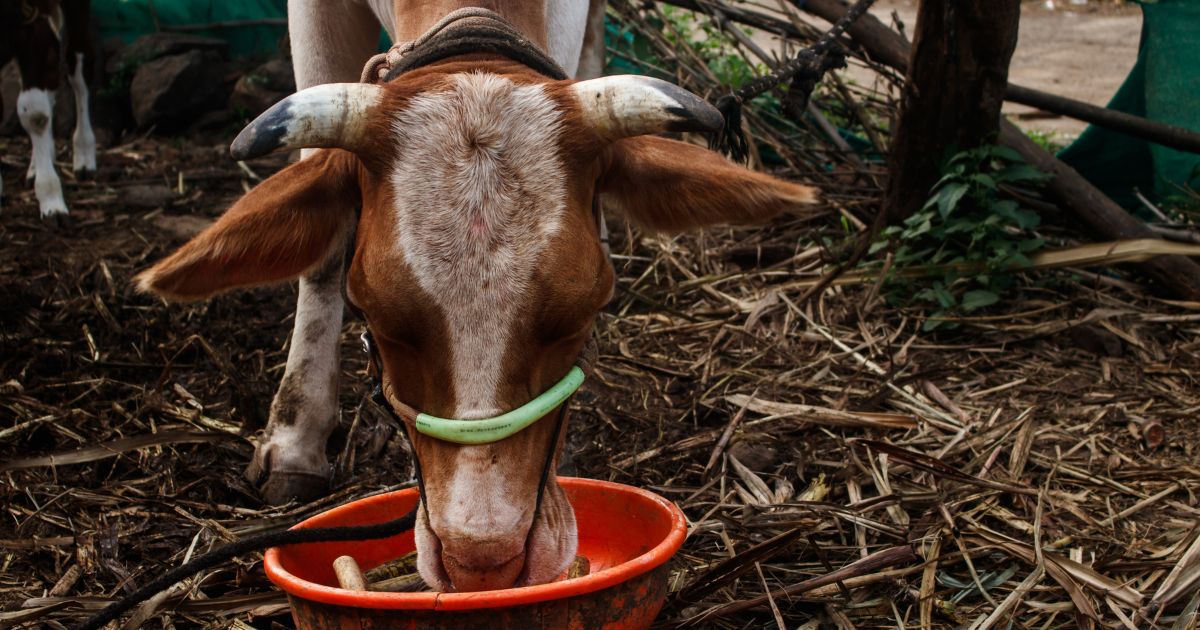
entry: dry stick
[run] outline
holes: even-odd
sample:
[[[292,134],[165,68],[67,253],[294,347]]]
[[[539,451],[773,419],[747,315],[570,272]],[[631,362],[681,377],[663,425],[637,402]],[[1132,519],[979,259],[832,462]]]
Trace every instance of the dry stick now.
[[[804,534],[804,529],[797,527],[775,536],[713,566],[682,589],[674,594],[666,606],[667,610],[677,609],[695,603],[740,577],[756,564],[767,561],[776,555],[790,548],[794,542]],[[696,521],[703,522],[707,518]]]
[[[920,556],[909,546],[901,546],[882,550],[835,571],[746,600],[720,605],[709,609],[697,616],[685,621],[682,625],[695,625],[741,612],[764,604],[771,598],[779,598],[795,596],[826,585],[834,584],[845,579],[874,573],[884,568],[921,561]]]
[[[1018,604],[1024,601],[1027,594],[1045,577],[1045,562],[1042,553],[1041,537],[1042,519],[1048,484],[1039,494],[1035,510],[1034,529],[1035,569],[985,618],[970,626],[969,630],[989,630],[994,626]]]
[[[939,529],[937,534],[932,540],[926,554],[926,563],[923,571],[919,595],[919,617],[921,630],[932,630],[932,615],[936,597],[936,576],[939,564],[942,538]]]
[[[887,386],[910,403],[927,414],[923,419],[927,422],[944,430],[957,431],[963,428],[958,420],[934,408],[920,399],[906,386],[898,386],[889,381]],[[885,375],[886,371],[872,361],[866,358],[836,338],[824,327],[818,324],[786,297],[781,295],[782,299],[791,307],[793,311],[808,322],[809,326],[860,363],[878,375]]]
[[[1136,513],[1172,494],[1183,487],[1177,483],[1172,483],[1165,489],[1154,495],[1136,503],[1130,507],[1099,522],[1097,525],[1103,527],[1107,527]]]
[[[360,591],[364,591],[368,590],[365,578],[359,566],[354,558],[347,555],[336,557],[332,564],[340,588],[347,590]]]
[[[259,19],[232,20],[208,23],[163,26],[161,30],[172,32],[185,32],[252,27],[270,27],[287,26],[287,18],[262,18]]]
[[[1030,106],[1087,122],[1100,127],[1138,137],[1163,146],[1192,153],[1200,153],[1200,134],[1188,129],[1158,122],[1137,116],[1009,83],[1005,93],[1006,100]]]
[[[703,470],[702,478],[706,479],[725,449],[730,440],[745,414],[750,404],[755,398],[758,392],[757,388],[746,400],[739,410],[727,425],[712,452]]]

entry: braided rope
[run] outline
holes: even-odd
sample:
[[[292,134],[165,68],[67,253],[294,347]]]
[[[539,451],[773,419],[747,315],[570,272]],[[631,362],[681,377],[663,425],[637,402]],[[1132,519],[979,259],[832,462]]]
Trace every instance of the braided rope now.
[[[845,67],[844,51],[836,46],[837,39],[874,4],[875,0],[858,0],[837,23],[816,42],[798,53],[795,58],[783,64],[770,73],[749,82],[738,89],[718,99],[716,106],[725,118],[725,126],[710,138],[710,148],[725,153],[736,161],[744,161],[748,155],[749,144],[741,125],[741,110],[746,102],[776,87],[785,81],[796,79],[810,81],[803,93],[806,101],[817,80],[831,69]]]

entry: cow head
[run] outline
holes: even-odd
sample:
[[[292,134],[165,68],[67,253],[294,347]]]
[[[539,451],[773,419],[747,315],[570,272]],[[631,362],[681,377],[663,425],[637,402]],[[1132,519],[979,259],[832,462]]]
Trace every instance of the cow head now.
[[[325,148],[274,175],[244,196],[214,225],[139,277],[141,288],[174,299],[200,299],[228,289],[290,280],[343,251],[348,234],[355,233],[346,295],[365,314],[382,358],[385,396],[432,415],[468,420],[493,416],[522,405],[561,379],[576,361],[598,313],[611,296],[613,270],[601,249],[592,200],[597,193],[631,220],[654,230],[677,231],[709,224],[753,222],[812,201],[814,190],[746,170],[705,149],[647,134],[671,130],[709,130],[721,124],[719,113],[694,95],[656,79],[618,76],[580,82],[546,80],[512,61],[461,58],[410,72],[385,85],[337,84],[313,87],[285,99],[252,123],[233,144],[234,156],[245,157],[280,149]],[[537,488],[545,459],[561,447],[551,441],[555,420],[551,416],[498,443],[464,447],[411,433],[429,499],[415,527],[421,575],[440,590],[478,590],[551,581],[569,565],[576,549],[574,513],[552,476],[535,519]]]

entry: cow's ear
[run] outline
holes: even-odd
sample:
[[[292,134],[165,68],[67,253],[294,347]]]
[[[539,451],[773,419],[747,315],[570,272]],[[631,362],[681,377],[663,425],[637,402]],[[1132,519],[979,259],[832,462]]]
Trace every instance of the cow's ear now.
[[[606,202],[613,205],[634,222],[657,231],[676,232],[707,225],[761,222],[785,209],[803,210],[803,206],[816,203],[817,192],[814,188],[789,182],[747,169],[733,163],[716,153],[687,143],[654,136],[638,136],[614,142],[602,153],[598,186]]]
[[[358,161],[353,155],[341,150],[324,150],[283,169],[244,195],[217,221],[172,254],[138,275],[135,280],[141,290],[174,300],[202,299],[230,289],[281,282],[297,277],[323,261],[344,238],[352,224],[360,197],[357,176]]]

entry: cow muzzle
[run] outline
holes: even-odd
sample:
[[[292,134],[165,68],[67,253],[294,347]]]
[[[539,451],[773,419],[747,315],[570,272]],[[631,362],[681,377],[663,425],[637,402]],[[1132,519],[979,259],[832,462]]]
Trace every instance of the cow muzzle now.
[[[437,527],[430,526],[428,517],[420,512],[415,530],[418,570],[427,584],[435,590],[457,592],[503,589],[550,582],[563,573],[573,560],[576,549],[576,527],[573,510],[556,482],[547,483],[540,511],[532,523],[525,519],[504,519],[505,514],[484,513],[432,515]]]

